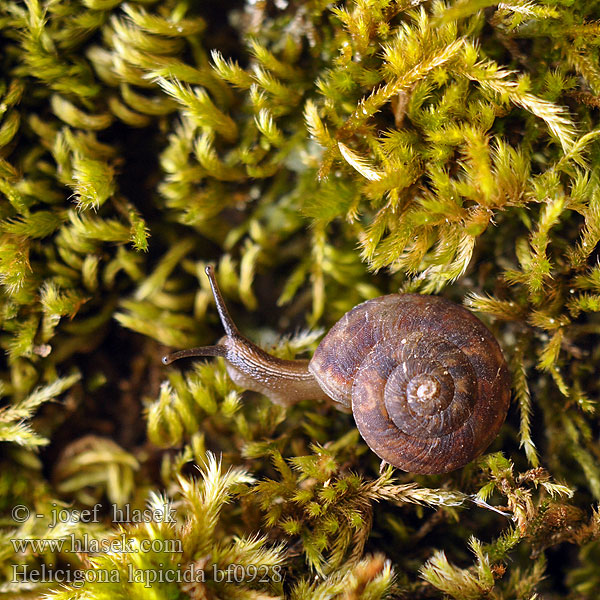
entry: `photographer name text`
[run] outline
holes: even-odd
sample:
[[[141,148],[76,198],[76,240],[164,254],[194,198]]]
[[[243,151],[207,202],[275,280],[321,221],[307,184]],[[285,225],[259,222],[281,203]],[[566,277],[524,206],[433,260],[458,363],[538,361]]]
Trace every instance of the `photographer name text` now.
[[[175,511],[166,502],[163,506],[143,509],[136,509],[127,504],[120,507],[115,504],[110,505],[110,520],[115,524],[134,523],[175,523]],[[77,522],[86,523],[99,523],[105,519],[100,515],[103,505],[99,503],[89,509],[81,510],[62,508],[53,503],[49,516],[50,520],[49,529],[54,529],[57,525]],[[16,505],[12,510],[12,517],[15,522],[23,523],[32,516],[30,509],[24,505]],[[33,516],[38,519],[47,518],[46,514],[34,514]]]

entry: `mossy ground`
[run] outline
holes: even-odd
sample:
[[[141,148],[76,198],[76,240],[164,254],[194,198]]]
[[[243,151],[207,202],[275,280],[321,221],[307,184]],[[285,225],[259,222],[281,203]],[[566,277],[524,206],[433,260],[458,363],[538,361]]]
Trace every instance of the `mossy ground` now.
[[[411,0],[200,2],[165,0],[122,3],[117,0],[1,1],[0,6],[0,341],[5,357],[0,382],[0,545],[1,595],[8,597],[95,598],[445,598],[596,598],[600,589],[600,449],[598,420],[600,307],[599,66],[600,3],[594,0],[460,0],[448,3]],[[384,293],[411,291],[443,295],[474,310],[494,330],[510,365],[515,393],[507,422],[487,455],[455,473],[437,476],[415,476],[384,468],[360,439],[350,416],[311,400],[285,409],[233,386],[220,359],[164,368],[159,360],[166,350],[213,343],[222,335],[204,273],[206,263],[215,262],[221,287],[241,330],[282,357],[310,355],[324,331],[355,304]],[[141,552],[75,553],[70,536],[108,541],[121,533],[111,518],[111,505],[145,508],[175,510],[175,523],[125,524],[124,535],[138,549],[147,539],[180,544]],[[15,569],[59,569],[90,581],[24,581],[14,577]],[[52,509],[84,510],[100,504],[98,522],[69,521],[51,529]],[[207,575],[203,582],[168,582],[164,576],[193,567]],[[24,539],[65,541],[63,547],[15,547]],[[243,582],[218,579],[233,564],[243,570]],[[43,517],[17,522],[16,505]],[[159,579],[150,587],[130,576],[133,570]],[[91,581],[103,568],[120,581]]]

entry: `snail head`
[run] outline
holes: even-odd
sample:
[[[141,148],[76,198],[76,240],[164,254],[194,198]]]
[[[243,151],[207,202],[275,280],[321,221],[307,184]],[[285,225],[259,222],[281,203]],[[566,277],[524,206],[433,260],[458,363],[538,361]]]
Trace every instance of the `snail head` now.
[[[229,376],[234,382],[242,387],[262,393],[278,404],[288,405],[306,398],[323,399],[328,398],[308,369],[309,360],[284,360],[269,354],[240,333],[229,313],[217,283],[213,266],[209,264],[205,270],[208,277],[217,309],[225,334],[216,345],[206,346],[177,351],[162,357],[162,363],[167,365],[182,358],[215,356],[224,358]]]

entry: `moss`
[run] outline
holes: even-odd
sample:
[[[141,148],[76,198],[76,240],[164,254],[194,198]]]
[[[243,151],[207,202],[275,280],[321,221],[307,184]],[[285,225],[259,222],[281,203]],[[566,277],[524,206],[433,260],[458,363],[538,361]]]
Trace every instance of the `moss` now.
[[[2,52],[0,78],[0,340],[6,359],[0,375],[0,537],[0,593],[71,598],[384,598],[531,598],[540,595],[594,598],[598,587],[600,468],[597,417],[600,284],[597,249],[600,240],[598,2],[574,0],[488,1],[352,0],[336,5],[318,0],[204,3],[164,0],[124,3],[113,0],[1,1]],[[456,473],[420,477],[384,469],[358,436],[351,417],[311,400],[285,409],[233,386],[220,359],[166,369],[159,361],[166,349],[213,343],[221,336],[204,271],[207,262],[216,262],[217,278],[242,330],[284,358],[311,353],[323,332],[355,304],[386,292],[441,293],[477,312],[495,332],[510,365],[515,393],[509,418],[490,453]],[[144,541],[180,542],[167,551],[75,553],[74,539],[117,540],[121,534],[138,549]],[[129,523],[119,530],[110,506],[143,509],[147,502],[152,509],[174,511],[176,522]],[[15,581],[13,564],[29,569],[59,568],[90,581]],[[89,510],[99,505],[97,521],[72,518],[50,529],[52,510]],[[166,581],[164,575],[191,569],[206,575],[207,581]],[[66,540],[64,546],[20,547],[10,540]],[[219,579],[233,564],[244,571],[243,583]],[[20,521],[12,510],[21,504],[42,517]],[[102,569],[119,575],[119,582],[92,581]]]

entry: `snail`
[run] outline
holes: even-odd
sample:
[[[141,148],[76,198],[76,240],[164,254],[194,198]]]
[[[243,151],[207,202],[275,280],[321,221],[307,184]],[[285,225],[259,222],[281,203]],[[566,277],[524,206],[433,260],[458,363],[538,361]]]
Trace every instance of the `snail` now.
[[[506,416],[510,398],[510,376],[499,345],[485,325],[467,309],[441,297],[412,294],[389,294],[363,302],[346,313],[325,336],[310,360],[284,360],[270,355],[241,334],[230,317],[217,283],[212,266],[205,268],[225,334],[216,345],[178,351],[163,357],[163,363],[168,364],[182,357],[203,356],[220,356],[225,359],[229,376],[237,385],[262,393],[278,404],[288,405],[306,398],[330,400],[339,409],[347,412],[351,409],[359,432],[369,447],[384,461],[405,471],[424,474],[442,473],[460,468],[481,454],[495,438]]]

